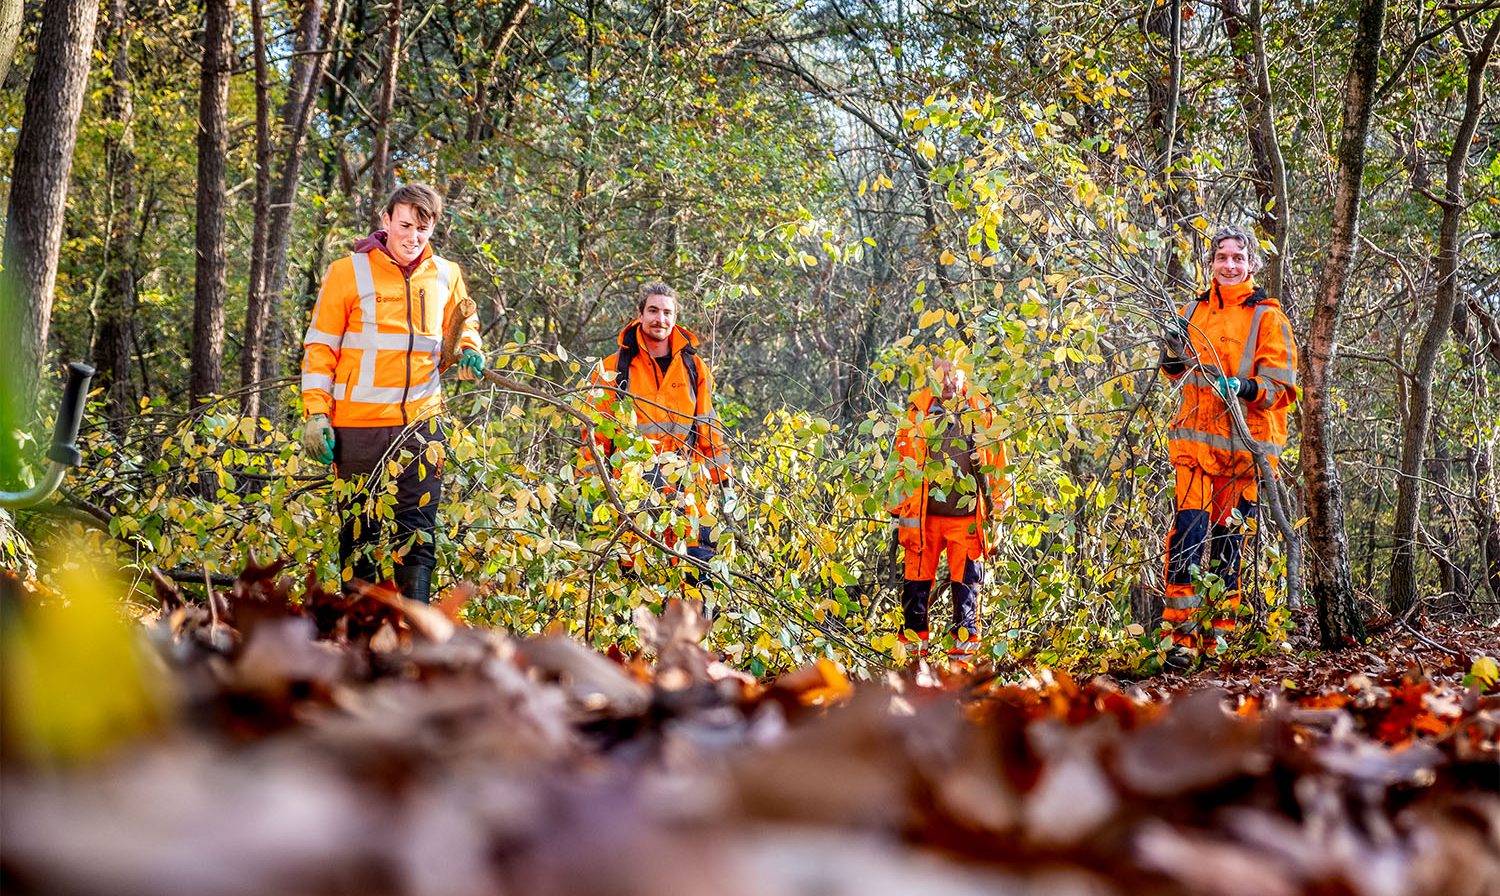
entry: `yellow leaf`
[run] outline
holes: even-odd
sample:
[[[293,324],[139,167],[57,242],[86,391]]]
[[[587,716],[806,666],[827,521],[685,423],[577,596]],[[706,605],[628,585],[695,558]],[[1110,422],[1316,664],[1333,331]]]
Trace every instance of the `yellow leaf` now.
[[[918,329],[926,329],[934,325],[944,318],[945,312],[942,308],[931,309],[921,315],[918,322]]]
[[[425,507],[431,502],[431,492],[424,492],[419,499],[419,507]]]
[[[1486,689],[1494,687],[1500,680],[1500,667],[1495,660],[1486,655],[1482,655],[1474,661],[1470,674],[1485,684]]]
[[[133,629],[119,614],[117,600],[128,591],[104,558],[94,558],[87,549],[77,545],[59,550],[54,560],[60,597],[22,607],[0,634],[0,653],[6,673],[3,680],[3,720],[7,742],[35,760],[76,760],[93,756],[154,726],[162,717],[161,690],[151,664],[144,661]]]
[[[956,255],[951,250],[945,249],[940,256],[940,263],[944,265],[951,265],[955,263],[956,259]]]

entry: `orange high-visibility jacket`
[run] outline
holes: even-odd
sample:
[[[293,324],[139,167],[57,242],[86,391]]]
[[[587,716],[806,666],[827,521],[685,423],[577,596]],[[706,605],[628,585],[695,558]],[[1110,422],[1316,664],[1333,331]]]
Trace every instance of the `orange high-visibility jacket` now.
[[[707,364],[697,357],[698,336],[682,326],[675,326],[670,336],[671,360],[665,374],[640,343],[637,322],[633,322],[619,333],[618,346],[635,350],[628,376],[628,391],[631,396],[632,414],[618,414],[619,394],[605,387],[593,398],[593,405],[606,415],[629,424],[652,443],[658,453],[673,452],[684,455],[697,471],[698,484],[722,483],[729,478],[730,468],[723,427],[713,405],[713,380]],[[590,383],[597,387],[614,386],[620,358],[619,350],[598,363],[590,373]],[[612,451],[613,441],[594,430],[592,438],[605,457]],[[581,469],[593,469],[587,452],[589,433],[586,429]],[[688,375],[689,362],[697,367],[697,388],[695,393]]]
[[[931,444],[945,434],[949,423],[939,400],[930,389],[923,389],[915,394],[906,418],[897,433],[894,449],[899,468],[895,478],[889,510],[903,531],[902,544],[920,549],[927,512],[929,480],[939,470],[927,470]],[[986,526],[991,510],[1006,510],[1011,504],[1011,484],[1005,469],[1008,463],[1006,447],[995,431],[994,405],[976,391],[966,389],[962,397],[965,403],[961,416],[965,431],[972,434],[978,456],[975,470],[982,485],[974,501],[974,522],[986,554],[991,549]]]
[[[1247,279],[1245,283],[1223,287],[1215,283],[1195,301],[1182,306],[1181,315],[1188,320],[1192,351],[1200,364],[1217,366],[1224,375],[1255,380],[1259,393],[1255,399],[1242,404],[1254,447],[1267,455],[1274,465],[1287,440],[1287,415],[1297,399],[1297,352],[1288,320],[1277,302]],[[1168,376],[1183,383],[1180,404],[1169,431],[1170,455],[1173,464],[1195,466],[1214,476],[1254,475],[1254,459],[1249,449],[1235,433],[1227,407],[1213,387],[1213,378],[1202,373],[1191,359],[1184,370]]]
[[[304,339],[301,387],[306,415],[329,414],[335,427],[401,426],[441,412],[439,365],[443,332],[468,292],[457,265],[433,254],[428,245],[409,278],[384,250],[360,251],[334,261],[328,269]],[[481,349],[477,320],[473,316],[463,324],[460,348]]]

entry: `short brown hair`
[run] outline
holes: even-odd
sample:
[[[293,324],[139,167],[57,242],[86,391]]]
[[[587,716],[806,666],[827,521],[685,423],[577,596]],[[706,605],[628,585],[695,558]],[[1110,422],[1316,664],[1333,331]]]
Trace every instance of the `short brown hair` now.
[[[639,289],[638,305],[637,309],[638,313],[642,313],[648,300],[653,296],[665,296],[677,299],[676,291],[665,283],[653,281],[645,284]]]
[[[409,183],[396,188],[390,195],[385,207],[386,215],[394,214],[397,205],[405,204],[411,207],[421,223],[425,225],[433,222],[442,215],[443,201],[440,195],[429,185],[422,183]]]

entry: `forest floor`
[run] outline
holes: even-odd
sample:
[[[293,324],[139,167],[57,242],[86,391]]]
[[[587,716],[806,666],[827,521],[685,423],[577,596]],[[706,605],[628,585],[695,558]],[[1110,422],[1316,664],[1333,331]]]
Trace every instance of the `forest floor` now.
[[[603,656],[561,636],[527,639],[456,626],[439,611],[376,591],[352,606],[314,589],[298,604],[275,567],[249,570],[213,607],[184,603],[161,581],[162,615],[144,623],[151,650],[134,668],[100,624],[63,632],[64,611],[6,603],[5,728],[0,734],[0,886],[9,894],[691,894],[1214,894],[1256,896],[1303,894],[1493,896],[1500,893],[1500,706],[1493,663],[1500,651],[1494,626],[1387,623],[1363,648],[1227,660],[1182,676],[1077,680],[1053,670],[891,673],[884,681],[852,683],[827,660],[764,682],[730,668],[699,646],[704,622],[681,603],[637,616],[648,657]]]

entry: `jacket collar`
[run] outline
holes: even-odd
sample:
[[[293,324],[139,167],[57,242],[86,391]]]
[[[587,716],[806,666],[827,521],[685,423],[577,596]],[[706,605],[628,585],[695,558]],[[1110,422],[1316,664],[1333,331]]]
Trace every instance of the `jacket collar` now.
[[[913,403],[922,413],[929,413],[935,404],[941,407],[941,399],[938,393],[933,392],[930,388],[925,387],[913,395]],[[958,396],[970,409],[977,409],[979,405],[977,393],[966,383],[964,389]]]
[[[386,244],[388,233],[384,230],[377,230],[357,241],[352,250],[356,253],[368,253],[374,258],[382,258],[405,273],[409,278],[429,258],[433,256],[431,242],[424,246],[422,252],[417,259],[408,265],[400,265],[389,251]]]
[[[1252,307],[1260,302],[1269,300],[1268,294],[1255,283],[1253,276],[1238,284],[1223,286],[1212,280],[1207,290],[1198,297],[1200,302],[1213,300],[1216,307],[1224,307],[1234,305]]]
[[[681,352],[684,348],[691,347],[696,349],[699,344],[699,337],[690,330],[680,325],[675,325],[669,337],[670,354],[675,355]],[[617,338],[618,344],[622,349],[629,348],[638,351],[642,351],[644,346],[639,333],[639,321],[631,321],[619,334]]]

